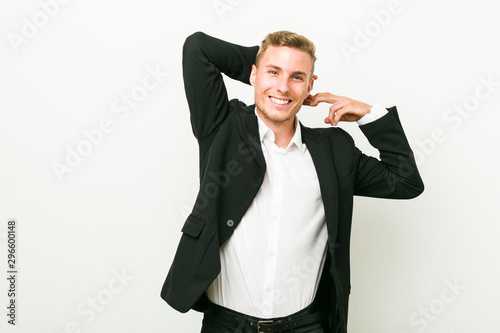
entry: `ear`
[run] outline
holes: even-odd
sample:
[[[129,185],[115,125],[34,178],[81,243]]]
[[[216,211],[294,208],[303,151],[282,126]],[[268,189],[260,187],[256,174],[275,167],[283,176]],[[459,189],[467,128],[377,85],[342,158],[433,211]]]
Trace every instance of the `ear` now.
[[[255,84],[255,83],[257,68],[255,64],[251,66],[253,67],[252,68],[251,73],[249,79],[251,85],[254,86]]]
[[[319,78],[318,77],[317,75],[313,75],[311,79],[310,80],[308,87],[308,96],[312,90],[314,85],[314,81]]]

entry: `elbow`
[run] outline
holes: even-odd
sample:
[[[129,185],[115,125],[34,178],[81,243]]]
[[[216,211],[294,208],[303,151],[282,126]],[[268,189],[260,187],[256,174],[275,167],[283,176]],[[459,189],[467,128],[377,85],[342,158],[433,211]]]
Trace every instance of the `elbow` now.
[[[415,179],[399,179],[401,178],[392,179],[393,183],[391,185],[393,195],[390,196],[390,198],[399,199],[413,199],[419,196],[423,193],[424,189],[424,185],[421,178],[419,177]]]
[[[421,187],[419,187],[415,193],[414,197],[412,198],[415,198],[421,195],[424,191],[424,186],[422,183]]]
[[[421,179],[420,179],[419,183],[412,187],[411,191],[408,192],[408,196],[407,199],[413,199],[421,195],[424,191],[425,187]]]
[[[192,47],[192,46],[199,45],[203,39],[207,36],[206,34],[200,31],[198,31],[188,36],[185,41],[184,44],[183,48],[186,49],[188,49]]]
[[[183,56],[183,65],[185,60],[190,61],[194,59],[199,59],[200,55],[204,54],[204,46],[209,36],[202,32],[198,31],[188,36],[183,44],[183,48],[182,52]]]

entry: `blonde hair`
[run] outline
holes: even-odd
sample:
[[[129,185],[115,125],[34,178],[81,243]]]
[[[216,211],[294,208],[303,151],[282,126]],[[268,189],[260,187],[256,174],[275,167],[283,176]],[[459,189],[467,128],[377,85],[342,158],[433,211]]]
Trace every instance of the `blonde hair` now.
[[[307,53],[311,56],[312,62],[312,74],[314,71],[314,65],[316,60],[315,51],[315,46],[310,40],[303,36],[289,31],[276,31],[278,32],[269,33],[262,42],[258,52],[255,60],[255,64],[258,65],[260,59],[269,46],[279,47],[284,46],[296,49]]]

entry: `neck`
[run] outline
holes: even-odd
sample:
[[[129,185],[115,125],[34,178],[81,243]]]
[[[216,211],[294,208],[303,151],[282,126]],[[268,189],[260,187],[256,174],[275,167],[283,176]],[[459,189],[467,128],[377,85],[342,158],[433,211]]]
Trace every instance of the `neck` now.
[[[273,132],[275,136],[275,140],[274,142],[278,147],[282,148],[286,148],[289,144],[295,133],[296,128],[295,127],[295,116],[291,119],[281,122],[277,122],[272,120],[268,118],[261,112],[257,108],[257,113],[260,118]]]

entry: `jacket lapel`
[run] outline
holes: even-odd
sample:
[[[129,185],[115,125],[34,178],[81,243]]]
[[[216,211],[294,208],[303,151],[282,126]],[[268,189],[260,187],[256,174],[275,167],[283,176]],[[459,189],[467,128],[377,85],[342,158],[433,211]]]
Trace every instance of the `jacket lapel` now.
[[[333,151],[330,146],[330,142],[320,132],[304,126],[300,123],[303,141],[306,145],[312,158],[318,176],[322,198],[324,204],[325,214],[329,237],[329,242],[330,246],[335,243],[337,234],[339,206],[339,197],[337,180],[332,153]]]
[[[241,108],[240,117],[236,117],[237,119],[237,124],[239,127],[239,132],[243,141],[244,141],[250,151],[258,164],[261,171],[263,174],[265,172],[266,168],[265,158],[264,157],[260,140],[257,117],[254,112],[255,105],[251,105],[249,106],[245,106]]]

